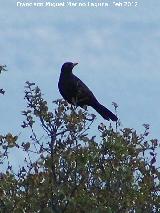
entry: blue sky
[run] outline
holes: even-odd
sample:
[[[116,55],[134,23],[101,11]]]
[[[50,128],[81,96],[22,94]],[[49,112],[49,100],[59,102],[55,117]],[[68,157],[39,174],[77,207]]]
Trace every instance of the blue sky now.
[[[134,128],[140,131],[143,123],[149,123],[151,127],[151,135],[155,138],[159,138],[160,125],[159,127],[160,115],[159,105],[160,103],[160,50],[160,1],[142,0],[137,1],[139,7],[118,8],[114,7],[96,8],[38,8],[34,7],[28,8],[20,8],[16,6],[16,0],[5,0],[0,8],[0,30],[1,64],[6,64],[9,71],[0,75],[0,88],[4,88],[6,92],[5,96],[1,97],[0,115],[1,117],[1,128],[2,133],[12,132],[17,134],[21,131],[20,126],[23,118],[21,112],[24,108],[25,104],[23,99],[24,93],[24,85],[25,81],[29,81],[37,83],[43,91],[48,102],[61,97],[57,89],[57,84],[61,65],[66,61],[80,62],[74,71],[92,90],[100,102],[113,111],[112,101],[114,101],[119,105],[118,114],[124,127],[129,127]],[[105,122],[99,115],[97,118],[98,122]],[[37,1],[23,1],[26,2],[39,2]]]

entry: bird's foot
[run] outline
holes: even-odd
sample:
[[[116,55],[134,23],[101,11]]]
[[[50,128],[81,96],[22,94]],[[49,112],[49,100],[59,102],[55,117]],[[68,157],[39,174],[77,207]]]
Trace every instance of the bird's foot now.
[[[87,105],[83,105],[82,108],[85,110],[87,110]]]

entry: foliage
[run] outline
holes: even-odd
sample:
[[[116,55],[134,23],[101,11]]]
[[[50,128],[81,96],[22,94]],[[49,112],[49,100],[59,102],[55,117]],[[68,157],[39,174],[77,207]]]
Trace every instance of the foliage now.
[[[12,136],[10,133],[5,136],[0,136],[1,154],[1,159],[9,155],[9,149],[17,148],[17,152],[23,150],[28,157],[23,160],[20,170],[16,173],[13,169],[10,161],[5,172],[0,174],[0,212],[18,212],[70,213],[74,212],[79,213],[127,213],[160,212],[160,172],[156,165],[157,155],[159,148],[159,142],[155,139],[151,140],[147,139],[149,132],[149,127],[146,123],[144,126],[145,130],[143,134],[138,135],[136,131],[129,128],[121,129],[118,126],[115,130],[111,125],[108,127],[104,124],[100,124],[96,130],[91,126],[95,120],[95,116],[84,110],[70,106],[63,100],[55,100],[52,107],[50,111],[47,103],[44,99],[40,89],[34,83],[26,82],[25,99],[27,104],[26,109],[22,113],[25,118],[22,124],[22,128],[27,131],[29,130],[30,134],[26,141],[20,142],[17,136]]]

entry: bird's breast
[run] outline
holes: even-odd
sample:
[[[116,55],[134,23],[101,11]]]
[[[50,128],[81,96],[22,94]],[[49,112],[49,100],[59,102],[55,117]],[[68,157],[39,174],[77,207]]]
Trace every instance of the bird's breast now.
[[[63,98],[69,102],[70,103],[72,103],[73,98],[75,94],[73,93],[75,93],[72,82],[71,80],[66,78],[64,79],[65,78],[60,78],[58,83],[58,87],[61,94]]]

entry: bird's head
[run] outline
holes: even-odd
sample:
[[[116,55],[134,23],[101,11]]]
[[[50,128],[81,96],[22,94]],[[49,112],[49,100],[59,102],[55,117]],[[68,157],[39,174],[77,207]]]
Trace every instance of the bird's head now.
[[[78,63],[67,62],[63,64],[61,70],[64,74],[64,72],[67,73],[72,73],[72,69],[74,68],[74,65],[75,67]]]

